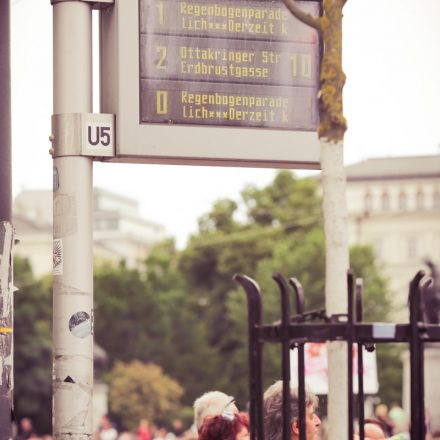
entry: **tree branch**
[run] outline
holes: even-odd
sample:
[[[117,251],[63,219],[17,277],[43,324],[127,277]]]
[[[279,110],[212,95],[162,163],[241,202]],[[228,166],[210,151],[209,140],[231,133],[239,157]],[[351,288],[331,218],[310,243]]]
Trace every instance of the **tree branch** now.
[[[315,29],[321,34],[322,30],[320,23],[319,18],[313,16],[305,12],[297,5],[295,0],[282,0],[286,6],[294,16],[296,18],[300,21],[309,26]]]

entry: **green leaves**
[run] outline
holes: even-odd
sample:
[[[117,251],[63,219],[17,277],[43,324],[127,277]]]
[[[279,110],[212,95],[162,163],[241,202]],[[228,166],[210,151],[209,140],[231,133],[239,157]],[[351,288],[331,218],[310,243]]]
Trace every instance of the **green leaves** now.
[[[173,240],[164,241],[153,248],[140,267],[95,265],[94,291],[95,301],[95,341],[107,351],[109,359],[112,412],[131,429],[142,411],[152,421],[166,422],[186,404],[186,413],[196,398],[208,390],[219,389],[235,396],[241,408],[245,408],[248,398],[247,307],[245,293],[231,280],[235,273],[246,274],[256,279],[262,290],[265,323],[280,319],[280,295],[272,276],[273,271],[298,278],[304,288],[306,309],[324,308],[324,240],[319,196],[316,179],[298,179],[289,171],[280,171],[271,184],[263,188],[249,187],[244,190],[240,201],[220,200],[200,221],[200,232],[193,236],[184,250],[177,252]],[[20,289],[16,296],[16,405],[19,415],[31,415],[38,424],[50,428],[51,374],[51,287],[48,279],[34,280],[28,261],[17,259],[15,263],[15,280]],[[351,265],[356,275],[364,278],[364,313],[366,321],[385,321],[390,306],[385,284],[370,247],[358,246],[351,250]],[[267,344],[264,359],[265,385],[281,376],[279,346]],[[385,361],[383,377],[399,377],[398,364]],[[388,380],[381,384],[381,394],[392,396],[397,384]],[[171,408],[164,405],[167,398],[176,404]]]
[[[381,274],[377,263],[374,257],[372,248],[368,246],[354,246],[350,252],[350,259],[351,265],[356,277],[362,278],[364,286],[363,295],[363,320],[367,322],[386,322],[391,308],[391,302],[389,296],[385,279]]]
[[[237,225],[233,217],[237,209],[237,203],[228,199],[224,199],[216,202],[213,207],[210,213],[202,217],[199,221],[199,228],[201,233],[207,233],[214,231],[232,232],[237,226]]]
[[[112,412],[119,414],[122,427],[128,430],[134,430],[140,419],[145,418],[152,420],[165,420],[178,409],[180,400],[183,390],[179,383],[163,373],[163,369],[152,363],[143,363],[139,361],[134,361],[127,363],[117,361],[108,376],[110,408]]]
[[[296,179],[292,173],[288,171],[280,171],[275,178],[274,182],[262,189],[254,187],[247,187],[242,193],[243,200],[247,208],[247,214],[250,222],[254,222],[263,226],[282,226],[286,229],[293,228],[304,227],[308,224],[315,224],[320,221],[320,201],[317,195],[317,181],[313,179]]]
[[[188,294],[189,288],[177,266],[178,256],[172,241],[167,241],[154,248],[146,260],[144,269],[130,269],[122,265],[118,267],[102,266],[95,271],[95,339],[108,353],[111,365],[118,360],[126,362],[137,360],[144,362],[153,362],[161,366],[165,372],[185,385],[184,403],[189,404],[208,387],[215,363],[212,350],[206,342],[205,328],[202,322],[198,319],[196,297]]]
[[[14,296],[14,399],[15,411],[18,418],[25,416],[31,417],[38,432],[47,433],[51,431],[52,373],[52,334],[51,329],[52,315],[51,286],[48,278],[35,280],[28,260],[18,257],[14,257],[14,283],[19,289]]]

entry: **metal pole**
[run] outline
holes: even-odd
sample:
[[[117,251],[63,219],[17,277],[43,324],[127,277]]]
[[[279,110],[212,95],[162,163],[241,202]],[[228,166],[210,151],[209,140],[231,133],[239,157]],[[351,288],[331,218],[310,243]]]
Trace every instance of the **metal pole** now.
[[[0,2],[0,100],[1,104],[0,119],[0,165],[1,169],[0,176],[0,221],[11,221],[12,192],[11,175],[11,76],[10,53],[10,0],[4,0]]]
[[[358,342],[357,346],[358,348],[358,389],[359,429],[359,434],[360,440],[364,440],[365,437],[364,432],[365,415],[364,412],[364,393],[363,370],[363,346],[362,342]],[[356,278],[356,321],[361,323],[363,319],[363,306],[362,302],[363,290],[363,280],[360,278]]]
[[[300,342],[297,347],[298,355],[298,386],[299,416],[299,440],[306,440],[306,407],[305,403],[306,399],[305,386],[305,356],[304,352],[305,344]],[[302,286],[298,280],[292,277],[289,281],[294,290],[296,302],[296,313],[300,318],[299,322],[303,323],[304,303],[304,294]]]
[[[248,277],[236,274],[233,279],[242,286],[246,293],[248,309],[248,336],[249,348],[248,352],[249,370],[250,400],[249,410],[250,418],[250,440],[264,440],[263,409],[262,356],[263,342],[259,334],[259,330],[262,324],[262,304],[260,288],[255,281]]]
[[[290,340],[289,336],[290,314],[290,304],[288,286],[283,276],[278,273],[274,273],[272,276],[277,283],[280,290],[281,298],[281,329],[280,327],[282,350],[282,416],[283,414],[282,421],[283,426],[282,435],[282,440],[289,440],[291,437],[291,413],[290,409],[291,395],[290,372]],[[299,401],[299,407],[301,407],[304,402]]]
[[[11,153],[11,74],[10,51],[10,0],[2,0],[0,4],[0,100],[1,104],[0,119],[0,439],[12,439],[13,384],[13,288],[12,254],[13,238],[13,230],[11,222],[12,210]]]
[[[353,358],[354,320],[353,314],[354,286],[354,276],[352,270],[350,269],[347,274],[348,306],[347,338],[347,352],[348,390],[347,398],[348,404],[348,437],[349,439],[353,438],[353,367]]]
[[[93,274],[92,251],[92,159],[67,153],[58,153],[54,150],[53,227],[54,242],[53,297],[53,433],[55,439],[90,439],[92,435],[93,344]],[[54,101],[53,114],[91,113],[92,109],[92,15],[91,4],[80,1],[66,1],[52,0],[53,10]],[[62,134],[67,138],[75,135],[67,132]]]
[[[409,302],[410,308],[410,385],[411,407],[411,426],[410,431],[411,439],[418,440],[423,440],[425,437],[424,422],[424,409],[423,388],[424,386],[420,358],[422,354],[422,344],[420,340],[419,330],[420,312],[420,282],[424,275],[423,271],[419,271],[413,279],[410,284]]]

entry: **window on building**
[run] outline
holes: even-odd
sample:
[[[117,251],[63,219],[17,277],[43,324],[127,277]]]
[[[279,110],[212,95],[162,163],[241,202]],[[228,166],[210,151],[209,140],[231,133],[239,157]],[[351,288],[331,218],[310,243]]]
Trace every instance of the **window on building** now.
[[[437,189],[436,189],[433,194],[433,208],[436,209],[440,209],[440,191]]]
[[[407,209],[407,198],[406,193],[402,191],[401,193],[400,191],[398,198],[398,202],[399,210],[403,211]]]
[[[417,257],[417,241],[415,237],[409,237],[407,241],[407,254],[409,259],[413,259]]]
[[[416,195],[416,208],[419,209],[424,209],[424,195],[422,191],[420,190],[419,190]]]
[[[382,193],[381,200],[381,209],[384,211],[388,211],[390,208],[390,200],[388,192],[387,193],[386,191]]]
[[[365,212],[369,212],[372,211],[372,197],[371,193],[367,192],[364,197],[364,206]]]
[[[116,218],[109,218],[111,219],[107,219],[106,224],[106,228],[112,230],[118,229],[118,219]]]
[[[94,228],[97,230],[114,230],[118,229],[118,219],[116,218],[105,218],[101,219],[95,220],[94,224]]]

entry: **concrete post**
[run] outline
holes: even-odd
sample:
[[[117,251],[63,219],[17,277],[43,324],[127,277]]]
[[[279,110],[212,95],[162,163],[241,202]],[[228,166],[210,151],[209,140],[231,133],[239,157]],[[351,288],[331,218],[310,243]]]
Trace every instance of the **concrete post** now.
[[[63,152],[57,152],[57,138],[55,140],[53,179],[53,234],[54,240],[53,259],[53,434],[55,439],[90,439],[92,435],[93,343],[93,273],[92,250],[92,159]],[[53,114],[92,113],[92,4],[74,0],[68,1],[52,0],[53,10],[54,99]],[[72,139],[76,133],[62,133],[65,138]]]

